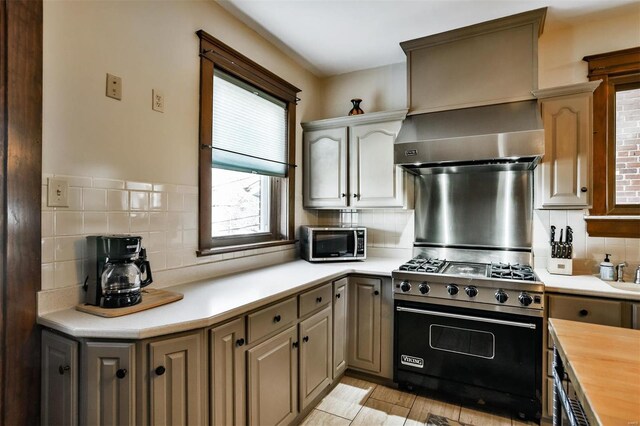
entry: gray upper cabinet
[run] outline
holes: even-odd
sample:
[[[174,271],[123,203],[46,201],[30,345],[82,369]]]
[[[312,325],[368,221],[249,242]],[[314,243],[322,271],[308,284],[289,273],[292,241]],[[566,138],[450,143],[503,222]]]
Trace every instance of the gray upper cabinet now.
[[[349,281],[349,333],[348,366],[373,373],[380,373],[381,369],[381,301],[382,297],[381,290],[382,279],[377,278],[351,277]]]
[[[299,324],[300,352],[300,401],[302,411],[331,383],[333,375],[332,360],[332,307],[329,306]]]
[[[41,425],[78,425],[78,394],[77,390],[78,382],[78,344],[74,341],[45,330],[42,332],[41,399]]]
[[[245,352],[246,345],[244,316],[217,327],[209,331],[210,357],[210,393],[209,397],[210,413],[210,424],[215,425],[241,425],[246,423],[245,416],[246,407],[245,398],[246,373]]]
[[[409,178],[406,173],[394,165],[393,145],[407,110],[382,112],[303,123],[304,132],[303,195],[305,208],[369,208],[410,207],[412,191],[407,184]]]
[[[135,373],[134,369],[135,361],[135,343],[99,342],[88,342],[83,345],[83,353],[82,372],[83,378],[81,392],[81,416],[83,424],[92,425],[135,425]]]
[[[194,333],[149,342],[150,386],[150,423],[165,425],[193,425],[204,424],[204,403],[206,378],[203,357],[203,339],[202,330]]]
[[[347,293],[348,283],[348,278],[343,278],[333,283],[334,294],[333,301],[333,379],[337,378],[346,370],[347,362],[347,338],[348,334],[347,323],[347,309],[348,297]]]
[[[601,81],[597,81],[547,89],[534,92],[540,100],[545,136],[545,153],[541,163],[536,170],[536,179],[538,186],[536,193],[536,208],[553,208],[580,209],[590,207],[592,198],[592,153],[592,94]]]

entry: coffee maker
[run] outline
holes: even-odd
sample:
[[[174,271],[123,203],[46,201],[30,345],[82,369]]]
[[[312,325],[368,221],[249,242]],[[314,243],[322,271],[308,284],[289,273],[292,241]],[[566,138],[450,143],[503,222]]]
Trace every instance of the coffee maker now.
[[[87,250],[86,270],[88,274],[86,278],[84,287],[87,293],[86,303],[106,308],[115,308],[131,306],[141,302],[142,298],[141,289],[152,283],[152,274],[149,262],[146,258],[146,251],[141,245],[142,237],[127,235],[107,235],[103,236],[86,236]]]

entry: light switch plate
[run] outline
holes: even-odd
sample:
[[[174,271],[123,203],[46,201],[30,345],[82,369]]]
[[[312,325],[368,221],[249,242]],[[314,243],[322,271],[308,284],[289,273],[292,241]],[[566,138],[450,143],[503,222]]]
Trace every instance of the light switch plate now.
[[[152,89],[152,109],[155,111],[164,113],[164,96],[163,91],[156,89]]]
[[[117,100],[121,100],[122,96],[122,81],[121,77],[120,77],[107,73],[106,90],[106,96]]]
[[[48,178],[48,190],[47,205],[50,207],[69,207],[68,196],[68,182],[66,179],[58,178]]]

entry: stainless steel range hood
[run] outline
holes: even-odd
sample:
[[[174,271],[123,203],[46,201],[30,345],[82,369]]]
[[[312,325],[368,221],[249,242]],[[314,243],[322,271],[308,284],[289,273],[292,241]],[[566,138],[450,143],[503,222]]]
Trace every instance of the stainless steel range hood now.
[[[394,151],[395,163],[416,174],[426,174],[435,173],[439,170],[449,172],[461,171],[471,166],[483,166],[490,169],[501,170],[521,170],[534,168],[544,153],[544,133],[539,110],[536,100],[516,102],[413,115],[406,118],[395,142]]]

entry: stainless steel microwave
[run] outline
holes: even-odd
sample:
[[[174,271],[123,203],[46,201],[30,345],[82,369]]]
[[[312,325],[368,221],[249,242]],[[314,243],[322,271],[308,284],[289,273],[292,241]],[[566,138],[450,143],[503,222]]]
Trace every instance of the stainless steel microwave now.
[[[367,231],[365,227],[334,227],[302,226],[300,234],[301,248],[301,255],[303,259],[313,262],[340,261],[345,261],[362,260],[366,259]]]

